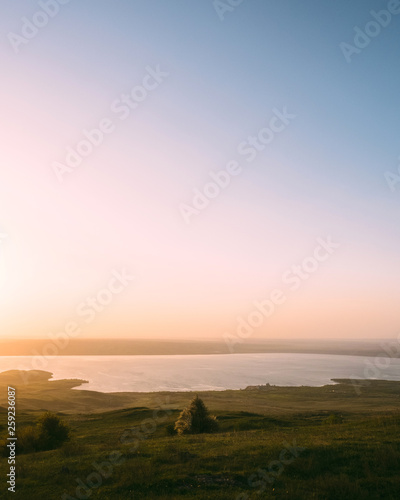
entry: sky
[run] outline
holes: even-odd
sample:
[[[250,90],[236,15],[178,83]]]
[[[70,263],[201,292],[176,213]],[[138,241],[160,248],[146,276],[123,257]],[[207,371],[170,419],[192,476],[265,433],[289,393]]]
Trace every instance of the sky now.
[[[45,338],[69,328],[77,338],[222,339],[233,335],[257,339],[370,339],[394,337],[399,329],[398,306],[400,294],[399,228],[400,112],[400,2],[371,0],[247,0],[239,1],[185,0],[41,1],[3,2],[0,23],[0,107],[1,111],[0,186],[0,338]]]

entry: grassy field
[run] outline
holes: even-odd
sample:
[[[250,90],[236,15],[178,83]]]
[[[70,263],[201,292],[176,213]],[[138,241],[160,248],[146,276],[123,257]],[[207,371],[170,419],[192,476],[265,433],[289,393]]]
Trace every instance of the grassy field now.
[[[0,374],[0,405],[4,407],[5,383],[17,385],[18,405],[18,430],[31,425],[44,410],[50,409],[58,412],[71,428],[71,439],[61,449],[17,455],[17,492],[7,496],[19,499],[59,499],[88,498],[109,500],[130,499],[214,499],[249,500],[275,498],[300,499],[398,499],[400,492],[400,382],[369,381],[357,394],[350,381],[343,380],[338,384],[318,388],[302,387],[295,388],[265,387],[246,390],[198,393],[221,423],[219,432],[209,435],[171,436],[171,428],[181,409],[188,404],[193,393],[132,393],[106,394],[72,390],[80,381],[51,382],[45,372],[35,373],[30,384],[22,384],[19,373]],[[0,460],[1,470],[0,498],[6,497],[6,460],[3,456]],[[0,437],[6,437],[6,409],[0,408]],[[93,404],[93,411],[81,410]]]

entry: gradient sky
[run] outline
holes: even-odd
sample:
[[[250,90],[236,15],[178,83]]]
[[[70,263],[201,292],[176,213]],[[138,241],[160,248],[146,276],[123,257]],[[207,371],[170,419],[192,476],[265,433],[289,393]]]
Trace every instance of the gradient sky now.
[[[389,1],[355,0],[245,0],[220,20],[211,0],[72,0],[15,54],[8,34],[21,34],[23,16],[31,19],[40,8],[36,0],[2,3],[0,57],[2,73],[0,81],[1,136],[0,231],[9,237],[0,241],[0,337],[45,338],[74,320],[82,327],[81,337],[221,339],[224,333],[235,333],[238,315],[245,318],[254,308],[253,301],[266,299],[274,288],[282,289],[287,299],[253,334],[253,338],[386,338],[394,336],[399,326],[399,187],[392,193],[383,175],[387,171],[397,172],[400,152],[400,14],[348,64],[340,48],[340,42],[353,43],[355,25],[363,28],[372,18],[369,10],[386,8]],[[96,128],[102,118],[111,119],[116,129],[60,184],[52,168],[54,162],[64,162],[67,146],[75,147],[83,138],[83,130]],[[237,160],[243,171],[187,225],[180,214],[179,204],[190,204],[196,190],[210,181],[209,172],[222,170],[230,160]],[[237,146],[269,123],[275,109],[285,108],[297,117],[251,163],[238,153]],[[318,239],[328,236],[341,245],[296,292],[282,282],[282,274],[314,253]],[[149,67],[158,67],[170,75],[123,121],[111,109],[111,103],[141,83]],[[126,269],[136,278],[87,324],[77,313],[77,306],[106,287],[114,270]]]

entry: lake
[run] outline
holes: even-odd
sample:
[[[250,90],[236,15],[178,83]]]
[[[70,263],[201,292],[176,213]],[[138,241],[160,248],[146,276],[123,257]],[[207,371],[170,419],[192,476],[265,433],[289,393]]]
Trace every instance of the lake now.
[[[373,373],[364,369],[374,365],[374,359],[361,356],[346,356],[340,355],[258,353],[254,354],[208,355],[166,355],[110,356],[61,356],[40,360],[28,356],[18,357],[0,357],[0,372],[13,369],[27,370],[38,369],[53,372],[53,379],[66,379],[77,378],[87,380],[89,384],[84,384],[81,389],[109,392],[193,391],[241,389],[251,385],[260,385],[268,383],[280,386],[320,386],[331,383],[332,378],[376,378],[384,380],[400,380],[400,359],[386,358],[387,369],[381,366],[386,364],[379,358],[381,368]]]

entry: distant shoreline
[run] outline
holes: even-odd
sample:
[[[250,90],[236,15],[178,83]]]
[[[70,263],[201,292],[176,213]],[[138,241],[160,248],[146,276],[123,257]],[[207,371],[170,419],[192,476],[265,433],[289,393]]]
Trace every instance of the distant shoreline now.
[[[379,357],[389,356],[395,358],[400,357],[400,346],[398,342],[393,340],[369,341],[337,340],[333,341],[307,340],[299,341],[257,340],[238,343],[233,346],[233,353],[225,342],[211,341],[174,341],[152,340],[100,339],[71,339],[63,345],[61,339],[58,346],[56,340],[47,339],[39,340],[19,340],[0,340],[0,356],[97,356],[183,355],[250,354],[260,353],[283,354],[319,354]],[[391,348],[390,353],[384,350],[389,344]]]

